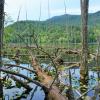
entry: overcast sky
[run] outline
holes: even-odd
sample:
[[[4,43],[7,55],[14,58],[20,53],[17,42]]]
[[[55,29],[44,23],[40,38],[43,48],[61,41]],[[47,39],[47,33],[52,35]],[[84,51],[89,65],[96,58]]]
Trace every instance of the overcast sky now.
[[[66,6],[68,15],[69,14],[80,14],[80,0],[10,0],[5,0],[5,12],[9,14],[8,15],[12,17],[12,19],[16,21],[17,19],[18,14],[20,7],[21,9],[21,11],[19,19],[21,20],[25,20],[26,18],[26,11],[27,13],[27,19],[30,20],[39,20],[40,13],[40,4],[41,6],[41,17],[40,19],[43,20],[48,19],[50,17],[64,14],[65,12],[65,10],[64,1],[66,1]],[[92,13],[100,10],[100,0],[90,0],[89,7],[89,12]],[[50,13],[48,15],[48,1],[49,1],[49,8]]]

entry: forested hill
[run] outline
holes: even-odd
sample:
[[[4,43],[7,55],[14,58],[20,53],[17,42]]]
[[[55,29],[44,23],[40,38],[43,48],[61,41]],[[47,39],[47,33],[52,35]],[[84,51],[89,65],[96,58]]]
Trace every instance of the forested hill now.
[[[35,24],[33,25],[37,24],[44,25],[48,23],[48,24],[52,25],[56,24],[57,25],[63,25],[67,24],[68,25],[73,25],[71,26],[75,25],[74,26],[80,25],[81,21],[81,15],[75,15],[66,14],[59,16],[55,16],[51,18],[44,21],[20,21],[19,24],[27,23],[28,24],[32,24],[30,25]],[[100,11],[97,12],[93,13],[90,13],[89,16],[88,20],[89,19],[88,21],[89,25],[99,25],[100,23]]]
[[[81,40],[80,34],[81,30],[80,28],[81,24],[80,26],[81,20],[81,16],[79,15],[63,15],[59,16],[56,16],[51,18],[44,21],[21,21],[13,23],[13,24],[6,27],[5,26],[5,30],[4,41],[9,42],[16,42],[18,39],[14,36],[16,36],[16,33],[21,34],[23,36],[28,35],[33,33],[34,30],[35,33],[39,33],[39,34],[41,37],[41,42],[47,42],[47,40],[50,42],[55,41],[67,41],[68,39],[68,37],[70,37],[69,41],[73,42],[75,38],[76,37],[76,42],[80,42]],[[92,40],[96,41],[96,37],[99,33],[100,35],[100,11],[97,11],[99,12],[89,14],[89,29],[90,27],[89,32],[90,34],[89,41],[93,41]],[[75,37],[73,37],[72,39],[71,34],[74,34],[75,36]],[[68,33],[67,35],[64,33]],[[48,39],[49,38],[49,41]]]
[[[50,22],[54,23],[53,22],[57,24],[62,24],[60,25],[67,23],[69,24],[67,25],[79,25],[81,21],[81,16],[79,15],[73,15],[65,14],[67,15],[56,16],[51,18],[45,21],[50,23]],[[99,12],[91,13],[89,15],[89,19],[88,17],[89,21],[89,25],[91,25],[100,24],[100,11],[97,11]]]

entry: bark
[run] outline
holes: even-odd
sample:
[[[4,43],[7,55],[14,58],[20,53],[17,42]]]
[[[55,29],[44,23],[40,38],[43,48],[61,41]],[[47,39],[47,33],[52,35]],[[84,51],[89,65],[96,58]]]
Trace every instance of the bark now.
[[[65,97],[61,94],[59,89],[57,88],[59,87],[53,86],[51,90],[49,92],[45,99],[46,100],[68,100],[67,97]]]
[[[4,22],[4,0],[0,0],[0,67],[2,67],[2,57],[1,59],[2,55],[1,53],[2,49],[3,40],[3,36]],[[1,77],[1,75],[0,76],[0,100],[2,100],[3,96],[3,87]],[[0,75],[1,73],[1,72],[0,70]]]
[[[81,0],[81,12],[82,26],[82,56],[80,70],[80,85],[82,86],[81,91],[81,92],[85,92],[84,89],[86,90],[86,88],[83,88],[83,85],[86,86],[88,82],[88,63],[87,65],[88,61],[87,63],[88,59],[88,6],[89,0]]]
[[[38,61],[34,58],[32,58],[32,65],[34,69],[35,69],[38,76],[39,77],[43,79],[39,81],[46,86],[46,87],[50,90],[45,92],[46,91],[44,91],[46,95],[46,96],[45,100],[68,100],[66,96],[65,98],[60,92],[60,89],[56,86],[52,85],[52,86],[51,88],[52,81],[54,81],[53,77],[50,76],[45,73],[47,72],[42,71],[41,67],[39,66]]]

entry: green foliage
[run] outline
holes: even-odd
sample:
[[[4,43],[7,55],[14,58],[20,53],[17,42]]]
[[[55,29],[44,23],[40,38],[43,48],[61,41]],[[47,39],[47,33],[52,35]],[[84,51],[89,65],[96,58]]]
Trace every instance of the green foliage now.
[[[9,78],[8,80],[4,81],[4,85],[6,88],[10,88],[12,86],[12,82]]]
[[[4,33],[5,31],[4,38],[4,43],[18,43],[22,45],[23,45],[24,42],[30,45],[35,43],[35,41],[36,39],[39,44],[42,45],[55,44],[62,45],[66,45],[66,43],[80,43],[81,41],[81,27],[80,29],[81,23],[81,19],[80,15],[64,15],[60,16],[57,16],[52,18],[45,21],[22,21],[16,22],[13,24],[6,27],[5,28]],[[89,38],[88,40],[91,44],[91,42],[95,42],[98,40],[96,39],[100,32],[100,27],[99,29],[100,23],[100,12],[95,12],[97,13],[89,14]],[[18,37],[18,33],[19,34],[24,38],[24,41]],[[34,37],[35,39],[34,41]]]

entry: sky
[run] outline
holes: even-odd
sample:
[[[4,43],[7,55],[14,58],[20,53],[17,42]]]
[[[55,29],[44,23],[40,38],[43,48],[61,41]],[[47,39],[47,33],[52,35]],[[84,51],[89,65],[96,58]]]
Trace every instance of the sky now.
[[[38,19],[42,20],[45,20],[54,16],[56,16],[60,15],[65,14],[65,7],[66,9],[66,13],[69,14],[80,14],[80,0],[5,0],[5,12],[9,15],[7,16],[11,16],[11,18],[15,21],[17,21],[18,15],[19,15],[19,20],[40,20]],[[100,0],[88,0],[90,1],[89,4],[89,12],[92,13],[93,13],[100,10]],[[20,15],[17,13],[19,13],[19,9],[20,11]]]

